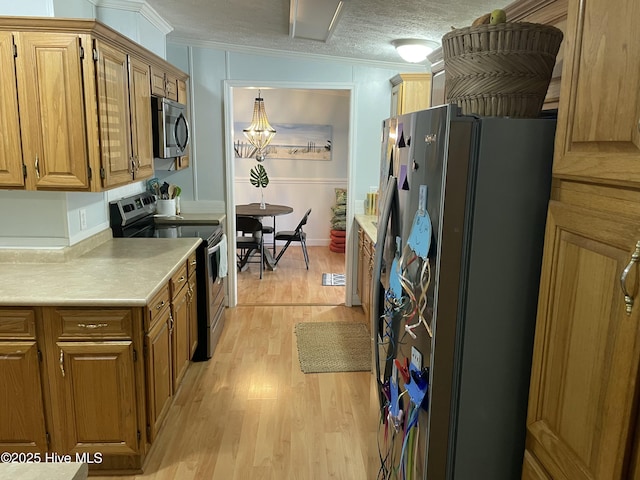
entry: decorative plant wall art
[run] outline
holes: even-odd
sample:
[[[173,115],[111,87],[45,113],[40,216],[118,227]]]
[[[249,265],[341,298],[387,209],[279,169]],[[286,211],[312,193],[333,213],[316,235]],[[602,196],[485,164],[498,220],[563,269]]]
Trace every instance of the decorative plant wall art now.
[[[328,161],[332,160],[332,125],[282,124],[272,124],[276,130],[276,134],[272,141],[264,150],[268,159],[315,160]],[[256,150],[247,140],[242,133],[245,124],[236,122],[234,126],[234,148],[236,158],[255,158]]]

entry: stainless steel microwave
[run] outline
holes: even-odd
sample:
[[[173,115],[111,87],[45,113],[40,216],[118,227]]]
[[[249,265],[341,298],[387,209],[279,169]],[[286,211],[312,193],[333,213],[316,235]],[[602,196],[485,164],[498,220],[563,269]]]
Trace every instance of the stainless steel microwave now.
[[[171,158],[184,155],[190,139],[189,124],[186,117],[186,105],[174,101],[166,98],[152,97],[152,113],[154,157],[159,158]]]

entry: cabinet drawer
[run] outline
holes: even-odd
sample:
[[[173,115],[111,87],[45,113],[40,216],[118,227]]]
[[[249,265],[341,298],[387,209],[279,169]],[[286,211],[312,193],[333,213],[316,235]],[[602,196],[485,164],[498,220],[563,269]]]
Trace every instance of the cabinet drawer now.
[[[145,318],[145,332],[149,331],[155,323],[162,315],[165,309],[169,308],[170,302],[170,296],[169,285],[167,282],[152,299],[147,306],[148,313]]]
[[[105,309],[101,310],[73,309],[55,309],[55,315],[59,320],[61,329],[57,340],[87,339],[87,337],[105,339],[131,339],[133,334],[133,318],[131,309]]]
[[[35,327],[35,314],[33,310],[23,309],[0,309],[0,339],[35,339],[36,334]]]
[[[171,294],[174,299],[176,295],[187,283],[188,276],[187,271],[187,262],[184,262],[178,270],[172,275],[171,280]]]
[[[194,251],[189,257],[187,261],[187,273],[189,278],[190,278],[194,275],[195,275],[197,264],[197,259],[196,254]]]

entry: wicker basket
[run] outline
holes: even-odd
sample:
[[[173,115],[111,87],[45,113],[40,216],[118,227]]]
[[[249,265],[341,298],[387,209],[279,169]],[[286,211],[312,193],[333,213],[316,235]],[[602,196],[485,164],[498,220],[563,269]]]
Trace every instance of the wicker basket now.
[[[457,103],[464,114],[475,114],[483,116],[537,117],[541,111],[563,35],[560,30],[552,26],[522,22],[475,26],[454,30],[444,35],[442,39],[445,74],[445,90],[448,103]]]

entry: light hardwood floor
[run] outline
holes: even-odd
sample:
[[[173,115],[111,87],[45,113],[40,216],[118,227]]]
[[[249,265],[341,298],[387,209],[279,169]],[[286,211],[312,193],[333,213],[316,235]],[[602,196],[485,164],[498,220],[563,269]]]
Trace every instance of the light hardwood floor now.
[[[143,476],[93,477],[100,480],[108,478],[158,480],[242,480],[250,479],[307,480],[339,479],[344,480],[376,479],[378,465],[377,442],[378,411],[374,377],[369,372],[305,374],[299,368],[294,327],[297,322],[340,321],[366,322],[361,308],[338,305],[273,305],[269,306],[240,306],[227,310],[225,328],[213,358],[206,362],[192,363],[168,415],[167,421],[149,455]],[[292,284],[284,290],[293,292],[298,289],[306,270],[300,254],[303,272],[291,275],[289,262],[280,264],[275,272],[269,272],[263,281],[269,285],[269,276],[281,276],[278,281]],[[304,300],[329,298],[313,294],[314,290],[342,288],[324,287],[315,271],[306,282],[308,293]],[[329,260],[320,260],[321,254],[314,249],[309,252],[313,263],[319,263],[330,272],[339,273]],[[291,262],[295,263],[297,257],[287,250]]]
[[[291,244],[281,258],[275,270],[264,269],[262,280],[259,276],[259,263],[248,263],[249,269],[238,273],[238,305],[332,305],[345,304],[345,287],[331,286],[322,287],[322,273],[345,273],[345,254],[331,252],[328,247],[308,247],[309,259],[309,271],[306,268],[300,244]],[[277,252],[282,248],[277,246]]]

